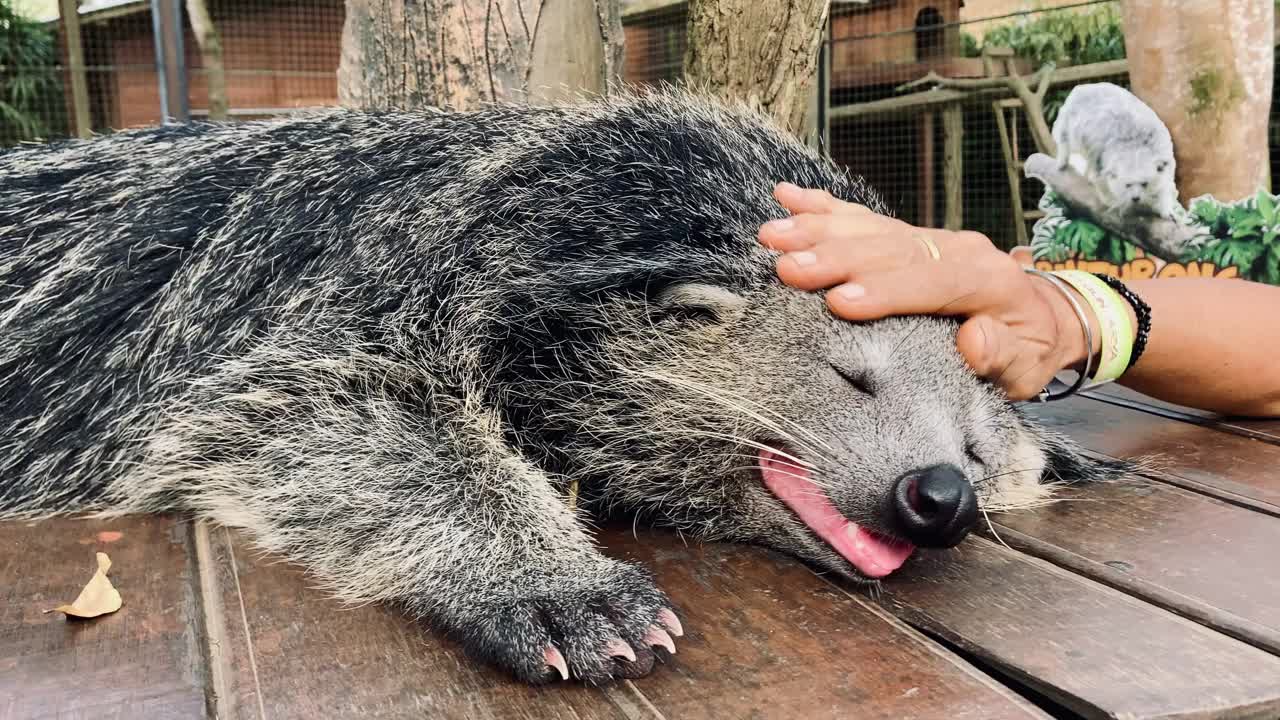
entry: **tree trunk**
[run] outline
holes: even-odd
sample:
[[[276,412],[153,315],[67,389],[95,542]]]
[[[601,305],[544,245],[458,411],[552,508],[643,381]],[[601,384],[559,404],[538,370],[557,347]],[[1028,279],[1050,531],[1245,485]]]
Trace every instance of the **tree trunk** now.
[[[623,32],[618,0],[347,0],[338,79],[339,100],[346,106],[370,109],[411,108],[428,106],[464,110],[489,102],[525,101],[545,105],[580,94],[606,94],[621,78]]]
[[[687,84],[728,101],[740,101],[769,115],[793,133],[802,134],[808,130],[810,90],[814,80],[829,7],[828,0],[690,0],[688,12],[688,44],[684,62],[684,76]]]
[[[1209,192],[1222,200],[1233,201],[1253,194],[1268,183],[1268,122],[1273,86],[1274,36],[1274,3],[1269,0],[1125,0],[1123,18],[1132,90],[1159,115],[1171,131],[1177,163],[1177,180],[1183,202]]]
[[[207,79],[209,121],[222,121],[226,119],[229,105],[226,91],[225,72],[221,39],[204,0],[186,0],[186,9],[196,42],[200,49],[202,65]]]

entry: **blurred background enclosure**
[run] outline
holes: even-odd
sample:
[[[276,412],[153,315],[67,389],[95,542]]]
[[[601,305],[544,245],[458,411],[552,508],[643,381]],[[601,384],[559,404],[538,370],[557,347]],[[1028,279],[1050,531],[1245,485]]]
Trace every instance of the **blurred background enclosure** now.
[[[1122,9],[1115,0],[832,0],[814,79],[814,140],[837,161],[869,179],[905,219],[922,225],[964,227],[984,232],[1004,246],[1025,242],[1043,188],[1021,179],[1020,162],[1038,148],[1037,129],[1011,76],[1017,75],[1049,124],[1071,85],[1097,80],[1128,84]],[[0,146],[159,124],[163,118],[243,120],[283,115],[339,102],[339,76],[345,8],[340,0],[0,0]],[[689,9],[682,0],[622,0],[623,79],[634,84],[681,83],[687,43]],[[1270,126],[1272,175],[1276,168],[1280,114],[1273,102]],[[1036,96],[1036,81],[1053,72],[1053,83]],[[484,12],[485,0],[470,3]]]

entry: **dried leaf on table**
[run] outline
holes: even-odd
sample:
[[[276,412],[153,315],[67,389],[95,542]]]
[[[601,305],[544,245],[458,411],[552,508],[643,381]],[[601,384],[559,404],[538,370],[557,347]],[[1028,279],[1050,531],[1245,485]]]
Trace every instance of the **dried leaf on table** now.
[[[70,605],[63,605],[45,612],[61,612],[68,616],[83,618],[91,618],[115,612],[123,605],[120,594],[113,586],[107,576],[111,563],[107,554],[99,552],[96,556],[98,566],[97,570],[76,599]]]

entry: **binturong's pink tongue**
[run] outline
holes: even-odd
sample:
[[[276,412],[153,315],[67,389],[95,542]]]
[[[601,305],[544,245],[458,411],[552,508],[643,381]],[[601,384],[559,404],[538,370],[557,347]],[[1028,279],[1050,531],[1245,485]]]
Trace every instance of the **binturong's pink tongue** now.
[[[795,512],[805,524],[866,576],[873,578],[885,577],[900,567],[915,549],[911,544],[887,538],[874,533],[847,519],[834,506],[824,491],[811,481],[809,470],[773,452],[762,450],[759,454],[759,464],[765,484],[778,498]]]

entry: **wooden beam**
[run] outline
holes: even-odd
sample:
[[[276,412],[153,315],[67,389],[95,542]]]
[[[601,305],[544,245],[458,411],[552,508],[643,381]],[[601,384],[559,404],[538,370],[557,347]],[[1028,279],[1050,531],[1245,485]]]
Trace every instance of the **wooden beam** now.
[[[834,107],[829,111],[832,120],[869,117],[935,108],[951,104],[983,100],[990,100],[1013,96],[1012,90],[1002,83],[998,86],[967,91],[948,89],[929,90],[871,102]],[[1048,84],[1084,82],[1128,73],[1128,62],[1124,59],[1056,69],[1047,79]]]
[[[935,156],[935,113],[926,111],[919,116],[919,129],[920,135],[918,144],[920,155],[917,198],[918,202],[916,224],[925,227],[936,227],[935,208],[935,185],[934,180]]]
[[[89,138],[92,132],[87,83],[87,78],[84,59],[77,0],[60,0],[60,12],[62,19],[67,53],[68,71],[71,79],[73,115],[76,135],[81,138]]]
[[[963,229],[963,106],[953,104],[942,109],[943,147],[944,205],[944,228],[957,231]]]

